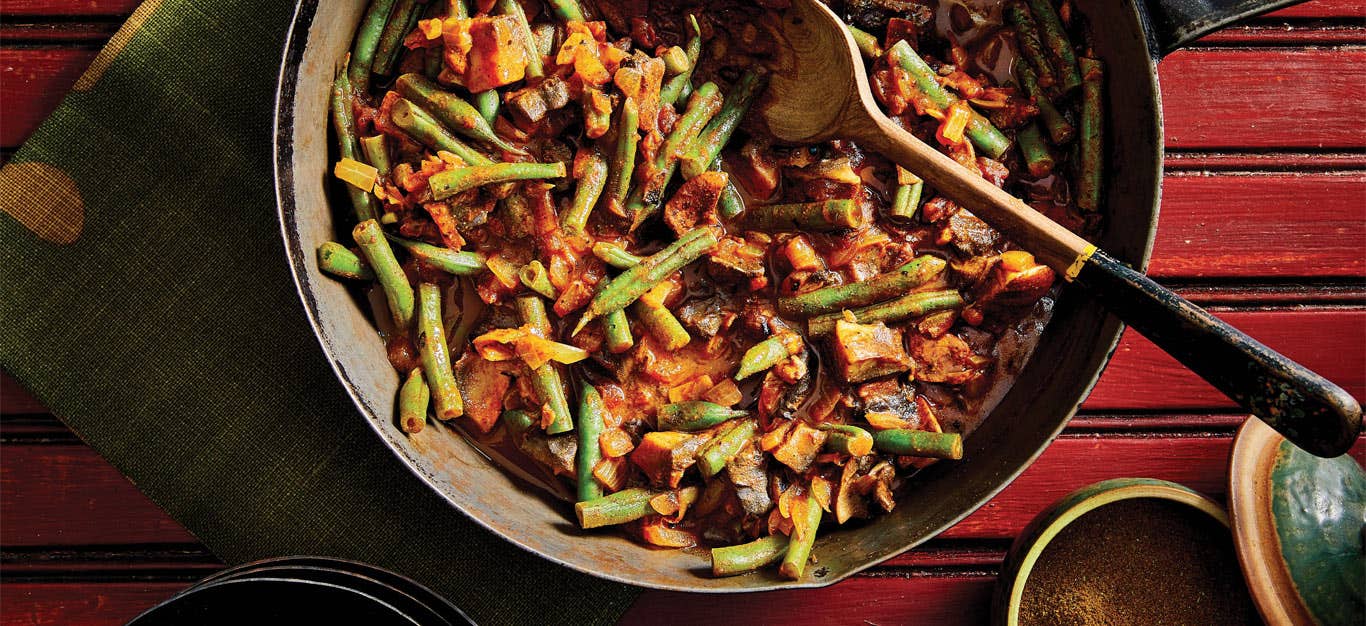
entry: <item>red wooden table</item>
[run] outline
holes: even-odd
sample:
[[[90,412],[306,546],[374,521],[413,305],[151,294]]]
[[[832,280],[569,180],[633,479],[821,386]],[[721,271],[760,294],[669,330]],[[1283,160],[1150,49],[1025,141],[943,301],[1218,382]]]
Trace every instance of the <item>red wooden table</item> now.
[[[1168,152],[1161,226],[1151,272],[1165,283],[1261,340],[1344,386],[1359,398],[1366,397],[1366,115],[1359,93],[1366,80],[1366,0],[1315,0],[1213,35],[1161,62]],[[1146,341],[1130,332],[1082,412],[1033,467],[996,499],[939,538],[856,578],[824,590],[707,598],[646,591],[625,618],[626,623],[762,618],[778,607],[811,623],[982,623],[1003,552],[1028,520],[1054,499],[1084,484],[1111,477],[1144,476],[1173,480],[1222,499],[1232,435],[1242,418],[1231,404]],[[0,623],[118,624],[222,566],[215,557],[8,378],[0,377]],[[0,5],[0,158],[8,158],[55,105],[139,0],[5,0]]]

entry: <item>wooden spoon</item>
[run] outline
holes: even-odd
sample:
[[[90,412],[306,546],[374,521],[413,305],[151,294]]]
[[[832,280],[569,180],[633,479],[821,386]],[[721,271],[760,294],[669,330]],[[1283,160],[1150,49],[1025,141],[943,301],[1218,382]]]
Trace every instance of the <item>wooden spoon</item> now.
[[[771,134],[780,141],[807,144],[838,138],[853,140],[908,169],[943,194],[975,214],[1063,276],[1088,288],[1105,306],[1168,353],[1305,450],[1328,458],[1348,452],[1361,428],[1360,404],[1345,390],[1274,351],[1127,266],[910,134],[885,116],[871,94],[862,59],[844,22],[816,0],[793,0],[782,21],[783,47],[761,112]]]

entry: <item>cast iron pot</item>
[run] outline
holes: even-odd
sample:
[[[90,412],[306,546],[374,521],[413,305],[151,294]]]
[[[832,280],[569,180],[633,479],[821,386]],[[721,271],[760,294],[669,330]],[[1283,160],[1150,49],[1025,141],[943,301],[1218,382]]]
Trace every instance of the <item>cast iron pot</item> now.
[[[301,0],[286,47],[280,75],[276,117],[276,184],[282,230],[299,293],[322,346],[363,416],[383,441],[413,472],[464,514],[518,546],[573,569],[627,584],[689,592],[734,592],[822,586],[834,583],[928,540],[983,505],[1025,469],[1056,436],[1089,393],[1117,343],[1123,325],[1080,289],[1063,289],[1038,348],[1005,398],[967,441],[963,462],[937,464],[917,475],[893,512],[865,524],[824,531],[813,552],[819,561],[800,581],[783,581],[767,570],[734,578],[711,578],[708,560],[697,552],[647,549],[611,532],[582,532],[576,526],[571,506],[501,469],[449,427],[431,427],[412,437],[402,433],[394,420],[397,378],[367,311],[341,283],[322,274],[316,263],[316,247],[338,237],[337,224],[347,224],[347,202],[329,200],[330,174],[328,102],[334,69],[346,54],[367,0]],[[1157,219],[1162,169],[1163,139],[1156,62],[1161,56],[1233,20],[1291,4],[1293,0],[1077,0],[1094,29],[1096,53],[1107,63],[1107,225],[1098,245],[1138,269],[1147,266]]]

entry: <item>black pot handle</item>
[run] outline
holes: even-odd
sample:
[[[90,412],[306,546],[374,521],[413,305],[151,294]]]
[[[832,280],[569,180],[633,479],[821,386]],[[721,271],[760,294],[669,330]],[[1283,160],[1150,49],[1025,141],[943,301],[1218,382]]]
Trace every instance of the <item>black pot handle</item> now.
[[[1348,452],[1361,430],[1361,408],[1353,396],[1330,381],[1283,356],[1099,250],[1083,265],[1077,279],[1099,298],[1108,309],[1176,359],[1289,439],[1293,443],[1317,456],[1334,457]]]
[[[1149,21],[1149,37],[1153,42],[1153,48],[1160,56],[1164,56],[1207,34],[1232,22],[1300,2],[1305,0],[1143,0],[1140,4],[1144,5]]]

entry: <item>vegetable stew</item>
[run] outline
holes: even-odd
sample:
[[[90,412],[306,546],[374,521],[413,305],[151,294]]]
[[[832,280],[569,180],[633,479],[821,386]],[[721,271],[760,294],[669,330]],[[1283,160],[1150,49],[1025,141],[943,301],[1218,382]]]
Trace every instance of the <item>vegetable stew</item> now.
[[[994,406],[1027,359],[1052,307],[1055,273],[909,172],[845,140],[806,146],[778,146],[755,121],[781,40],[778,21],[786,1],[629,2],[614,0],[372,0],[333,85],[331,113],[338,151],[333,173],[355,220],[352,233],[318,248],[319,267],[369,293],[392,366],[400,373],[398,424],[407,433],[452,426],[542,472],[570,498],[581,528],[614,526],[645,544],[662,548],[710,547],[715,576],[737,575],[773,564],[788,579],[802,577],[819,530],[892,511],[903,485],[929,464],[962,459],[963,439]],[[1084,20],[1067,0],[846,1],[835,3],[865,58],[874,94],[892,118],[966,167],[1079,233],[1092,233],[1100,224],[1103,70],[1087,46]]]

